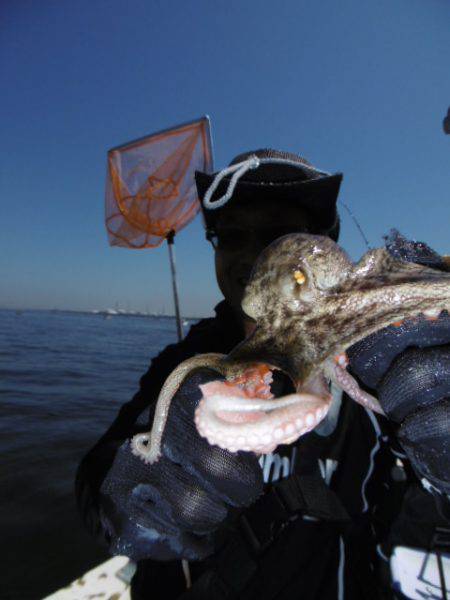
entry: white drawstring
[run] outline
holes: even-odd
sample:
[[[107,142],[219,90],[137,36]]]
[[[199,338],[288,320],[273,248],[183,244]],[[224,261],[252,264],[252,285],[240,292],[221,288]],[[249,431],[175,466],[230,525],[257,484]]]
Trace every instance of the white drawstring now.
[[[254,155],[249,158],[249,159],[231,166],[218,172],[211,185],[205,194],[203,201],[205,208],[212,209],[216,209],[224,205],[231,197],[235,187],[240,177],[249,170],[257,168],[261,161]],[[222,197],[211,203],[211,197],[222,179],[230,173],[234,173],[234,174],[229,183],[227,192]]]
[[[287,159],[277,158],[259,158],[254,154],[246,160],[224,169],[217,173],[212,183],[204,195],[203,202],[204,207],[208,209],[216,209],[222,207],[232,197],[235,187],[239,180],[248,170],[252,170],[258,168],[261,164],[274,163],[287,164],[313,173],[317,173],[324,176],[329,176],[330,174],[324,171],[319,170],[314,167]],[[221,180],[230,173],[234,173],[228,185],[227,192],[212,203],[211,198],[218,186]]]

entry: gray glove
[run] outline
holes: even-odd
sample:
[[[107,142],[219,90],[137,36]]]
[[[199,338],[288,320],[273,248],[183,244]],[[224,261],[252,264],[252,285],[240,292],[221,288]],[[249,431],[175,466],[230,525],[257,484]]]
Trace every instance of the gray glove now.
[[[370,336],[352,347],[348,353],[352,371],[370,390],[375,390],[381,405],[387,416],[395,423],[398,439],[419,479],[425,479],[441,492],[450,494],[450,316],[444,312],[437,321],[431,321],[424,318],[407,321],[399,327],[389,327]]]
[[[255,454],[240,452],[233,454],[212,445],[198,435],[194,422],[194,413],[201,396],[198,385],[222,378],[216,373],[206,369],[196,373],[185,382],[173,399],[162,443],[162,456],[156,464],[148,465],[131,453],[129,439],[120,447],[100,490],[101,519],[103,527],[109,534],[111,551],[115,554],[124,554],[135,560],[150,558],[163,560],[185,558],[190,560],[201,559],[214,552],[220,537],[215,533],[234,512],[253,503],[262,492],[263,487],[262,472]],[[148,425],[139,430],[148,430]]]

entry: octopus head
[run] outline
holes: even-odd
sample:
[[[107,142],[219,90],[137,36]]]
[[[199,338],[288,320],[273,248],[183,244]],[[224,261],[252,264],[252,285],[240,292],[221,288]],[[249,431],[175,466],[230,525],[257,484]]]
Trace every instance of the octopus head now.
[[[289,234],[276,240],[261,253],[255,265],[242,302],[242,308],[247,315],[256,320],[269,313],[276,306],[281,304],[294,312],[301,312],[329,291],[339,288],[351,270],[352,264],[347,254],[333,241],[327,237],[305,234]]]

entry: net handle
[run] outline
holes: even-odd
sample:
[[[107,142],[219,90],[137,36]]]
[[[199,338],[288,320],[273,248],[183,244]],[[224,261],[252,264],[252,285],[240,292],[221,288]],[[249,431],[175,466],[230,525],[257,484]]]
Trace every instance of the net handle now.
[[[172,280],[172,284],[174,301],[176,320],[178,340],[181,341],[183,340],[183,333],[180,312],[179,301],[178,288],[176,274],[175,253],[173,248],[174,244],[175,231],[171,230],[167,235],[166,238],[168,246]]]

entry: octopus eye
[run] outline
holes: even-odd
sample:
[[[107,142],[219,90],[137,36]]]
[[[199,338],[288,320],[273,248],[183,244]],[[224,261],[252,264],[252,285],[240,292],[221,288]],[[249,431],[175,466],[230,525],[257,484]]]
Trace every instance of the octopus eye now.
[[[298,285],[302,285],[305,283],[306,279],[306,278],[302,271],[300,270],[296,270],[294,273],[294,278],[296,282]]]

